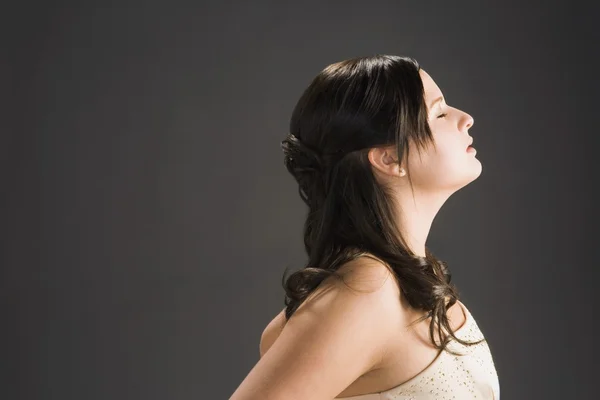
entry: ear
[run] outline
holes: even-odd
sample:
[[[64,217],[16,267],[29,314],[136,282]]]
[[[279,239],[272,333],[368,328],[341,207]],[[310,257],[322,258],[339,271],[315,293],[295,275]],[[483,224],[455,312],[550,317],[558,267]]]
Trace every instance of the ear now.
[[[371,164],[377,170],[385,175],[400,177],[406,176],[406,168],[398,162],[398,159],[396,151],[396,146],[388,146],[384,147],[376,147],[369,150],[368,157]]]

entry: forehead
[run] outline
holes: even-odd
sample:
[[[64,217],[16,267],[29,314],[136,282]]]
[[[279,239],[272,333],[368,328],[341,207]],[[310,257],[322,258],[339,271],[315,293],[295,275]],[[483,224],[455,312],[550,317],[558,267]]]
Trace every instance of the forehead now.
[[[438,97],[442,94],[440,89],[435,82],[427,72],[420,68],[419,72],[424,86],[425,96],[426,100],[431,100],[434,98]]]

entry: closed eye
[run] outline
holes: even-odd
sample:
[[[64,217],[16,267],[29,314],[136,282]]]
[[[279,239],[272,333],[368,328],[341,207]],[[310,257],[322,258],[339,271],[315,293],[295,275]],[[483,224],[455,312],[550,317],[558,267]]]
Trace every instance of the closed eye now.
[[[447,115],[448,114],[444,113],[440,115],[436,118],[443,118],[447,116]]]

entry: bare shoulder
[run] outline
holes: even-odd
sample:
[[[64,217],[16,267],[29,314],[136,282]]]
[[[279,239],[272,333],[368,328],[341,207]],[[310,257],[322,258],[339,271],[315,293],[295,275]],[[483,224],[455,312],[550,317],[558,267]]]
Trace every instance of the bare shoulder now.
[[[366,257],[361,257],[342,266],[339,270],[343,279],[328,278],[303,302],[286,323],[283,311],[266,327],[261,339],[262,357],[233,395],[232,399],[276,398],[333,399],[359,377],[379,367],[390,343],[396,335],[400,321],[398,296],[399,290],[391,271],[382,262]]]
[[[374,256],[365,254],[365,255],[355,259],[346,263],[338,269],[343,278],[343,282],[352,290],[363,293],[381,291],[389,295],[395,293],[399,295],[399,287],[397,283],[395,275],[389,265]]]
[[[337,281],[332,277],[322,283],[309,297],[305,302],[313,301],[317,298],[324,295],[329,291],[337,287],[338,290],[349,290],[355,294],[379,291],[379,296],[389,297],[392,306],[400,296],[400,291],[394,274],[389,266],[382,261],[370,255],[367,255],[348,262],[343,265],[338,269],[338,273],[341,275],[342,281]],[[286,324],[285,311],[284,307],[267,325],[263,331],[260,342],[260,356],[262,357],[271,346],[280,334]]]
[[[260,357],[263,357],[278,337],[283,329],[285,325],[286,321],[285,316],[285,307],[282,311],[269,322],[263,331],[260,340],[259,347]]]

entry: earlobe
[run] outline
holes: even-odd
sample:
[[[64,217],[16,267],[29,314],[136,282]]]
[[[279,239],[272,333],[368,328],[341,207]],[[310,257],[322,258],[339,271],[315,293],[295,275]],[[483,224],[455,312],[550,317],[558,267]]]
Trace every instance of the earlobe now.
[[[383,173],[387,175],[399,175],[401,178],[407,174],[405,169],[399,165],[398,160],[395,159],[392,154],[390,154],[393,150],[388,151],[380,149],[372,149],[369,153],[369,160],[374,167]]]

